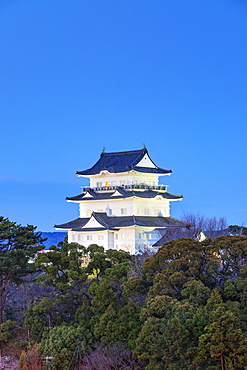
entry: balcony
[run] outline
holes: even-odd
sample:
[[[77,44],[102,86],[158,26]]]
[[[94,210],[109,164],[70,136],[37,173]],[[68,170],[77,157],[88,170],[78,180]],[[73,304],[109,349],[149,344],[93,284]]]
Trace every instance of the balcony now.
[[[168,188],[168,186],[166,185],[161,185],[155,186],[157,185],[136,184],[132,184],[130,185],[112,186],[92,187],[86,186],[88,187],[82,187],[82,192],[86,192],[88,190],[100,191],[104,191],[117,190],[118,188],[126,190],[150,190],[166,192]]]

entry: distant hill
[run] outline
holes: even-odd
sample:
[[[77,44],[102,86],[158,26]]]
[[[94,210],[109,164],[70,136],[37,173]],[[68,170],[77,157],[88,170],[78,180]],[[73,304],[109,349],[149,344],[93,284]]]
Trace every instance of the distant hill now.
[[[64,239],[67,235],[67,232],[41,232],[42,234],[42,238],[46,238],[48,239],[44,242],[42,243],[46,246],[45,247],[44,249],[48,249],[53,245],[57,246],[58,243],[62,241],[64,241]]]

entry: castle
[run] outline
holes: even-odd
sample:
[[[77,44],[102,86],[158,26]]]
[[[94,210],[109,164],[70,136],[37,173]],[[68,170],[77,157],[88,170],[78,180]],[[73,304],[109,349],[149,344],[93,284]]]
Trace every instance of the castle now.
[[[169,228],[180,228],[185,225],[180,221],[170,217],[170,201],[182,200],[182,196],[173,195],[167,192],[167,185],[159,185],[159,176],[170,175],[172,171],[157,167],[151,159],[146,148],[139,150],[109,153],[102,152],[99,159],[91,168],[76,172],[78,176],[90,178],[90,187],[84,187],[79,195],[66,198],[67,202],[79,203],[79,218],[60,225],[55,225],[55,229],[68,230],[68,243],[76,242],[87,247],[92,244],[97,244],[103,246],[105,250],[112,249],[129,251],[133,255],[152,247],[162,236],[162,230]]]

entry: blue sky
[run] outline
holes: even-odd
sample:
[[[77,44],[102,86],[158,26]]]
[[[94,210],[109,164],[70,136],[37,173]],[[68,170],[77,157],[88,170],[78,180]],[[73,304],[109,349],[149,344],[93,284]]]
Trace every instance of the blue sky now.
[[[99,157],[103,147],[109,152],[140,149],[145,144],[153,161],[160,167],[173,170],[171,177],[162,177],[160,183],[168,184],[170,193],[184,196],[183,202],[172,202],[171,216],[178,218],[185,212],[199,213],[208,217],[226,217],[228,224],[247,224],[247,167],[247,5],[245,0],[210,0],[206,1],[190,0],[113,0],[2,0],[0,4],[0,106],[1,128],[0,214],[23,225],[32,224],[42,231],[53,231],[53,225],[63,223],[78,217],[78,205],[65,202],[65,197],[79,194],[81,186],[89,184],[86,179],[77,178],[75,172],[92,166]]]

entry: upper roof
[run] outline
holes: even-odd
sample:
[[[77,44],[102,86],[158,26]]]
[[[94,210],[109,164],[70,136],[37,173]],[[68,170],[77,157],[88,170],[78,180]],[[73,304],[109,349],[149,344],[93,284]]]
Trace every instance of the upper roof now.
[[[86,176],[94,175],[98,174],[102,171],[107,171],[111,173],[118,173],[127,172],[131,170],[147,173],[154,173],[162,175],[169,174],[173,171],[163,169],[156,166],[149,156],[146,148],[142,148],[144,149],[132,151],[118,152],[108,153],[102,152],[100,157],[98,161],[90,168],[82,171],[76,171],[77,175]]]

